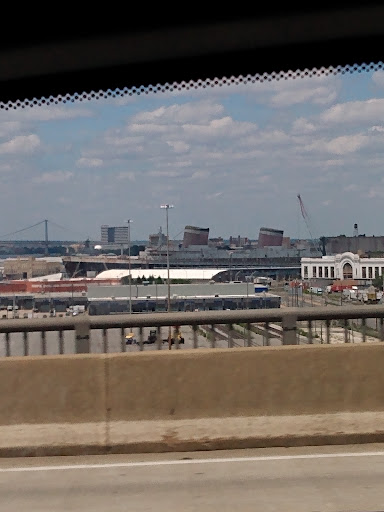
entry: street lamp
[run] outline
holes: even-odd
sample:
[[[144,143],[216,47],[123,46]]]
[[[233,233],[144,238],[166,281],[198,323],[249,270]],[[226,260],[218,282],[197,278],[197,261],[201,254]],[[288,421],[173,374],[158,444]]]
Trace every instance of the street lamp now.
[[[228,254],[230,254],[230,261],[229,278],[229,282],[232,282],[232,259],[233,253],[232,251]]]
[[[245,276],[247,288],[247,310],[249,307],[249,283],[252,277],[249,275],[247,275]]]
[[[128,225],[128,248],[129,268],[129,312],[131,315],[132,311],[132,301],[131,282],[131,245],[130,226],[131,222],[132,224],[132,219],[128,219],[127,221]]]
[[[169,209],[175,207],[172,205],[168,204],[164,204],[160,206],[161,208],[166,210],[166,225],[167,247],[167,271],[168,293],[168,300],[167,309],[169,313],[171,309],[170,306],[170,278],[169,257],[169,228],[168,213]],[[169,345],[169,349],[171,349],[171,326],[169,326],[169,334],[168,339]]]

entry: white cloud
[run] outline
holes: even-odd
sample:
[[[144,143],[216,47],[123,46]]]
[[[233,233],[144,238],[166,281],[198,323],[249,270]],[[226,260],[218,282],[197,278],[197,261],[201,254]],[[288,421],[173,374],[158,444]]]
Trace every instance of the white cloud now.
[[[38,149],[42,145],[39,138],[35,133],[30,135],[22,136],[23,135],[17,136],[10,140],[1,144],[0,145],[0,154],[18,154],[16,155],[24,154],[28,154],[32,153]]]
[[[327,171],[321,173],[316,176],[316,182],[322,184],[333,183],[335,182],[337,178],[337,174],[335,172],[331,172]]]
[[[93,117],[92,110],[83,107],[77,106],[41,106],[27,107],[23,109],[19,109],[14,112],[9,113],[8,116],[19,121],[48,121],[70,119],[74,119],[82,117]]]
[[[135,181],[135,175],[133,172],[127,171],[123,171],[125,172],[120,172],[117,177],[118,180],[124,180]]]
[[[257,183],[261,184],[269,182],[271,178],[269,175],[263,175],[256,177],[255,180]]]
[[[12,133],[18,131],[20,131],[22,127],[22,123],[18,121],[3,121],[5,122],[0,122],[0,137],[7,137]]]
[[[354,153],[368,144],[369,139],[366,135],[356,134],[358,135],[345,136],[341,136],[330,140],[320,139],[322,140],[317,140],[312,143],[307,145],[302,148],[305,151],[315,151],[331,153],[337,155],[345,155],[349,153]]]
[[[127,129],[129,132],[129,125],[125,130],[119,129],[109,130],[104,136],[104,142],[109,145],[117,146],[136,147],[143,142],[144,139],[143,136],[137,136],[127,135],[126,133]]]
[[[167,167],[174,168],[174,167],[181,168],[188,168],[192,166],[192,161],[190,160],[177,160],[175,161],[168,162],[165,164]]]
[[[250,147],[257,147],[274,146],[282,144],[292,143],[292,138],[284,132],[280,130],[276,129],[277,130],[268,130],[260,131],[253,135],[246,137],[241,140],[241,145],[246,145]]]
[[[153,123],[157,125],[170,123],[175,124],[184,124],[189,122],[204,123],[216,118],[223,113],[224,109],[223,105],[222,105],[208,101],[199,101],[201,102],[186,103],[179,105],[174,105],[167,107],[161,107],[153,111],[142,112],[133,116],[132,121],[135,123],[149,124],[149,126]]]
[[[134,123],[129,126],[129,131],[133,133],[146,134],[150,135],[157,134],[167,133],[170,129],[165,125],[156,124],[152,123],[141,123],[143,124]]]
[[[313,133],[316,129],[315,125],[307,120],[307,119],[300,117],[302,118],[295,119],[292,125],[292,133],[297,134],[309,134]]]
[[[166,141],[169,146],[173,149],[175,153],[182,153],[186,152],[190,149],[190,145],[186,143],[183,141]]]
[[[384,71],[382,70],[381,70],[374,72],[372,75],[372,80],[376,85],[384,87]]]
[[[239,95],[247,98],[251,101],[267,104],[274,107],[285,107],[307,102],[318,105],[325,105],[335,101],[339,93],[341,86],[341,82],[340,78],[333,75],[298,76],[294,72],[292,77],[286,73],[282,73],[269,80],[263,80],[257,75],[244,77],[244,81],[240,82],[237,78],[233,80],[228,79],[218,80],[218,84],[208,90],[211,98],[229,97]],[[201,87],[195,88],[192,86],[189,90],[185,88],[181,91],[177,90],[162,93],[165,98],[183,96],[186,94],[193,97],[200,98],[207,95],[207,89]]]
[[[215,192],[216,193],[206,195],[206,199],[209,200],[218,198],[222,196],[223,196],[224,192],[222,191],[219,191]]]
[[[0,165],[0,172],[8,172],[12,171],[12,166],[8,163],[3,163],[1,164]]]
[[[103,165],[103,161],[102,159],[92,158],[86,158],[84,157],[77,160],[76,165],[77,167],[82,168],[93,168],[102,167]]]
[[[351,183],[344,187],[344,191],[349,192],[351,192],[359,190],[359,186],[356,184],[355,183]]]
[[[212,137],[210,138],[219,137],[239,137],[256,131],[257,127],[254,123],[234,121],[231,117],[228,116],[223,118],[210,121],[208,124],[184,124],[182,127],[183,131],[186,136],[198,136],[199,138]]]
[[[148,173],[150,176],[159,177],[171,177],[169,178],[177,177],[182,175],[181,173],[175,170],[157,170],[155,171],[151,171]]]
[[[369,128],[369,131],[374,132],[380,132],[380,133],[384,132],[384,126],[373,126]]]
[[[344,161],[341,159],[329,159],[322,162],[321,161],[321,165],[324,165],[331,168],[331,167],[335,167],[340,166],[344,164]]]
[[[68,196],[60,196],[62,197],[58,197],[57,201],[60,205],[61,204],[65,205],[70,204],[71,200]]]
[[[357,125],[363,123],[381,123],[384,117],[384,99],[379,98],[362,101],[346,102],[347,103],[338,104],[328,109],[320,115],[320,120],[325,123],[332,123],[334,124],[338,123],[349,124],[353,123]]]
[[[197,180],[206,179],[210,176],[210,172],[200,170],[193,173],[190,178],[193,180]]]
[[[279,107],[289,106],[302,103],[312,103],[320,105],[328,104],[334,101],[337,97],[337,93],[335,90],[331,90],[327,87],[311,87],[308,83],[307,87],[299,87],[295,90],[286,90],[278,92],[271,98],[270,103],[272,106]]]
[[[66,171],[62,171],[58,170],[60,171],[46,172],[41,175],[36,177],[33,181],[36,183],[62,183],[70,180],[74,175],[72,172]]]
[[[383,199],[384,197],[384,188],[382,187],[374,186],[376,187],[371,187],[369,188],[367,193],[366,196],[371,199]]]
[[[329,141],[326,145],[327,150],[331,153],[335,154],[342,155],[355,152],[363,147],[368,144],[369,140],[367,136],[356,134],[358,135],[345,136],[341,136]]]

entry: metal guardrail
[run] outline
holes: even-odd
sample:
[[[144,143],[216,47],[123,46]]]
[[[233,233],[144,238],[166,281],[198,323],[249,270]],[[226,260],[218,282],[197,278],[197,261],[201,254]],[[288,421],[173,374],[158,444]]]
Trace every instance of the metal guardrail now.
[[[188,313],[122,314],[102,316],[89,316],[85,314],[73,317],[6,319],[0,320],[0,334],[4,339],[4,343],[0,345],[0,356],[18,356],[75,353],[104,352],[122,352],[149,349],[169,349],[215,347],[223,347],[287,345],[325,343],[384,341],[384,305],[343,307],[337,306],[252,310],[214,311],[192,312]],[[149,328],[156,329],[156,340],[152,343],[148,343],[146,332]],[[184,340],[183,344],[176,336],[173,342],[169,339],[174,328],[181,333]],[[135,331],[132,336],[133,340],[126,341],[127,331]]]

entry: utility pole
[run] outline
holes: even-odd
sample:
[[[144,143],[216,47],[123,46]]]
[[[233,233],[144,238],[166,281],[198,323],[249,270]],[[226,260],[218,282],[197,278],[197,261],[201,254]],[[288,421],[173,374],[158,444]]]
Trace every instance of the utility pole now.
[[[48,245],[48,220],[44,220],[45,226],[45,253],[48,257],[49,254]]]

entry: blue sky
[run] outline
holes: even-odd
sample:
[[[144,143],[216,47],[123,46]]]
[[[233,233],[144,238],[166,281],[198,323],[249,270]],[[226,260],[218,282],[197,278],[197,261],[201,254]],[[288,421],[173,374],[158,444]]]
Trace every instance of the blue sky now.
[[[301,217],[297,194],[301,196],[309,216],[312,236],[353,235],[354,222],[365,235],[384,235],[381,219],[384,195],[384,72],[376,65],[369,70],[343,74],[326,74],[304,78],[299,77],[243,84],[234,84],[164,93],[160,92],[21,109],[13,111],[0,110],[0,131],[1,239],[44,239],[44,224],[8,237],[2,236],[48,219],[50,240],[99,240],[101,224],[120,225],[131,218],[131,240],[145,240],[161,226],[165,232],[165,211],[160,209],[160,204],[169,203],[175,206],[169,213],[169,229],[171,238],[181,238],[185,225],[189,224],[210,229],[210,237],[246,236],[256,240],[261,226],[284,230],[285,236],[308,238],[310,233]]]

